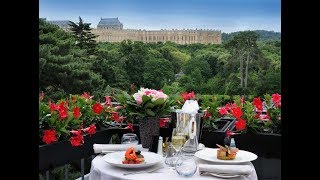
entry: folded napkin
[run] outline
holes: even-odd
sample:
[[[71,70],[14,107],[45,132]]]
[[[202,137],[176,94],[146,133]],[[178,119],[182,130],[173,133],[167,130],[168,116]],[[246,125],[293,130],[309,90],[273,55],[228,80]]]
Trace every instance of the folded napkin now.
[[[213,165],[203,164],[199,164],[199,170],[200,174],[204,172],[207,172],[219,174],[237,175],[250,175],[252,171],[252,167],[249,165]]]
[[[140,144],[141,145],[124,144],[93,144],[94,153],[110,152],[117,151],[126,151],[129,147],[133,146],[135,150],[146,151],[146,149],[142,148],[142,145]]]

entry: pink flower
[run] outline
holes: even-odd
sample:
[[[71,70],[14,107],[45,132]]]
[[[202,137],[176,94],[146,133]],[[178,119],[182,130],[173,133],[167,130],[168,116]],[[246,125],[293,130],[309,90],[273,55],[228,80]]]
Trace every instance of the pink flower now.
[[[89,92],[85,92],[80,96],[83,98],[87,100],[89,100],[93,98],[95,96],[90,96],[90,93]]]
[[[107,101],[103,104],[105,105],[112,106],[112,102],[110,96],[105,96],[106,100]]]
[[[136,92],[133,96],[138,105],[139,105],[143,102],[142,97],[143,96],[137,93]]]

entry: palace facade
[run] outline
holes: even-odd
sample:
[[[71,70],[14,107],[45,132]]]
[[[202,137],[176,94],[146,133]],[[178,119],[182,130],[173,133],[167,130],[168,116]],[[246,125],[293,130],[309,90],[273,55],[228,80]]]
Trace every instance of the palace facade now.
[[[195,43],[208,44],[221,44],[221,30],[208,30],[196,29],[194,30],[190,29],[184,30],[186,29],[180,30],[175,29],[169,30],[149,30],[123,29],[123,25],[118,18],[102,18],[96,28],[92,29],[92,33],[99,36],[96,39],[96,41],[101,42],[120,42],[124,40],[141,41],[147,43],[153,43],[170,41],[179,44],[191,44]],[[68,29],[68,21],[47,21],[50,23],[55,24],[62,28],[66,30]]]

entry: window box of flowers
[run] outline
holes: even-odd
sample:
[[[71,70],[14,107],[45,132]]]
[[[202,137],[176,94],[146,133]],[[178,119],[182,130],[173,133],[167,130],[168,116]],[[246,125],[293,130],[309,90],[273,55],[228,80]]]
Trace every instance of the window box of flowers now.
[[[238,119],[230,126],[230,130],[237,134],[233,135],[234,136],[237,146],[241,149],[247,150],[256,153],[258,156],[263,157],[281,158],[281,95],[277,94],[270,95],[266,94],[262,100],[258,97],[254,98],[252,102],[246,101],[242,99],[236,101],[232,104],[228,104],[221,109],[225,109],[223,115],[230,115]],[[265,108],[266,115],[261,115]]]
[[[117,112],[117,108],[112,106],[111,100],[109,96],[106,96],[106,101],[103,103],[93,100],[93,98],[88,92],[81,95],[72,95],[68,98],[59,100],[55,103],[51,101],[47,103],[43,101],[43,95],[42,93],[39,99],[39,170],[42,171],[54,167],[65,164],[71,161],[87,157],[93,154],[93,143],[108,143],[113,134],[121,134],[133,130],[130,122],[126,128],[122,124],[124,120]],[[115,122],[121,122],[121,126],[114,126]]]
[[[201,95],[199,99],[199,103],[201,104],[201,108],[205,111],[203,119],[202,132],[200,139],[200,143],[201,141],[206,147],[215,148],[217,143],[222,145],[227,129],[237,120],[233,117],[224,116],[226,117],[220,117],[219,108],[224,102],[224,98],[221,98],[217,96],[211,95]]]

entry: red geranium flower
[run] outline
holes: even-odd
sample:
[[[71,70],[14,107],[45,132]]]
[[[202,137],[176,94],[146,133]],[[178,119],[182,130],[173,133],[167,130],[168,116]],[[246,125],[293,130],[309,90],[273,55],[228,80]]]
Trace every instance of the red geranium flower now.
[[[101,113],[103,110],[103,108],[101,104],[99,103],[95,103],[97,104],[93,105],[93,111],[97,114],[101,114]]]
[[[62,101],[59,106],[59,107],[58,111],[60,116],[59,119],[60,120],[68,117],[68,111],[64,104],[66,103],[63,101]]]
[[[121,122],[125,119],[123,116],[119,116],[119,113],[117,112],[111,112],[112,116],[110,117],[116,122],[122,121]]]
[[[253,103],[257,110],[262,111],[263,109],[263,104],[261,100],[260,101],[260,97],[256,98],[254,98],[253,101]]]
[[[59,106],[53,103],[52,104],[50,100],[49,103],[51,113],[52,111],[59,110]]]
[[[78,118],[81,114],[80,109],[79,107],[75,107],[73,110],[73,114],[74,118]]]
[[[275,104],[276,108],[277,107],[281,106],[281,95],[280,95],[277,93],[276,93],[272,95],[272,100]]]
[[[129,129],[133,132],[134,131],[132,123],[128,123],[127,127],[125,128],[128,129]]]
[[[236,129],[240,131],[245,129],[246,127],[246,121],[241,119],[238,119],[235,123]]]
[[[206,111],[205,114],[204,119],[206,119],[210,118],[211,115],[210,112]]]
[[[226,107],[221,107],[219,110],[220,115],[223,116],[221,115],[225,115],[229,114]]]
[[[186,92],[185,91],[182,95],[182,97],[185,101],[189,99],[188,93]]]
[[[96,133],[96,126],[93,124],[88,127],[82,130],[85,132],[87,132],[91,135],[90,136]]]
[[[231,110],[233,116],[237,118],[238,120],[242,115],[243,114],[242,111],[240,107],[233,107]]]
[[[84,143],[84,139],[82,134],[81,131],[82,130],[77,130],[79,131],[71,131],[71,134],[72,132],[74,136],[71,137],[70,140],[72,146],[79,146],[83,144]]]
[[[47,144],[51,144],[49,143],[57,141],[56,135],[56,131],[54,129],[52,130],[45,130],[44,133],[43,140],[42,138],[43,142],[45,142]]]

